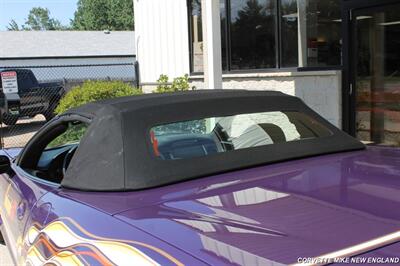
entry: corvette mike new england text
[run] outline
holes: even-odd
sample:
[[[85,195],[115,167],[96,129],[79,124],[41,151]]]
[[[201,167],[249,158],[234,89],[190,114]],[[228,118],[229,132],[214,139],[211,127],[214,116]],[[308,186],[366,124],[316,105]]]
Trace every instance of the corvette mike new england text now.
[[[296,261],[300,265],[313,265],[330,264],[334,263],[341,264],[399,264],[400,262],[400,257],[367,257],[369,258],[363,257],[353,257],[331,258],[321,257],[313,258],[301,257]]]

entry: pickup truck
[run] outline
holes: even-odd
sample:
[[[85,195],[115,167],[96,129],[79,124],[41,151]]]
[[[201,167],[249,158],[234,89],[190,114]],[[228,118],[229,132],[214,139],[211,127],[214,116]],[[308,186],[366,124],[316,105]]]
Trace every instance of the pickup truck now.
[[[39,114],[43,114],[47,121],[54,117],[54,111],[65,92],[61,82],[47,83],[39,83],[33,72],[28,69],[0,69],[0,74],[1,78],[0,85],[0,99],[5,107],[2,113],[2,122],[7,125],[15,125],[19,118],[24,117],[33,117]]]

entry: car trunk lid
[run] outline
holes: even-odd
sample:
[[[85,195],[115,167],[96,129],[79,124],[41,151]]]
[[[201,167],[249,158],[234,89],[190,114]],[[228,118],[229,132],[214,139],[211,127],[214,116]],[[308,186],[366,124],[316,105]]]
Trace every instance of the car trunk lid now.
[[[212,264],[219,264],[223,262],[237,264],[295,264],[301,258],[356,256],[377,249],[383,250],[385,246],[398,242],[400,238],[400,213],[397,208],[400,201],[400,151],[381,148],[369,148],[368,151],[326,156],[238,172],[177,185],[161,195],[153,190],[148,191],[147,197],[155,197],[153,204],[139,206],[117,213],[116,217]]]
[[[400,150],[386,148],[371,147],[363,151],[334,154],[290,161],[213,176],[148,190],[128,192],[102,193],[62,190],[60,194],[82,202],[118,218],[212,265],[235,264],[243,265],[294,264],[301,258],[315,258],[323,255],[338,256],[344,253],[354,255],[377,250],[385,254],[391,254],[399,248],[398,244],[386,245],[396,242],[400,229],[400,213],[398,209],[400,201]]]

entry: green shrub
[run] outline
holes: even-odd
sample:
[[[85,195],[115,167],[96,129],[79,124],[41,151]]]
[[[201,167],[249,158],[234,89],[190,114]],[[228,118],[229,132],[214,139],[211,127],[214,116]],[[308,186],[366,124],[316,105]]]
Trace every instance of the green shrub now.
[[[140,89],[135,88],[128,84],[121,81],[86,81],[80,86],[75,87],[70,90],[61,100],[55,111],[58,115],[72,108],[80,106],[90,102],[93,102],[99,100],[120,97],[134,95],[142,93]]]
[[[169,78],[167,75],[163,75],[162,73],[157,81],[158,85],[156,91],[156,92],[160,93],[169,91],[171,88],[171,86],[169,84],[168,86]]]
[[[185,91],[189,90],[190,86],[189,83],[189,79],[188,75],[186,75],[182,77],[178,77],[174,79],[171,85],[167,84],[169,83],[169,77],[166,75],[160,75],[160,77],[157,81],[158,85],[156,91],[157,93],[176,92],[181,91]]]

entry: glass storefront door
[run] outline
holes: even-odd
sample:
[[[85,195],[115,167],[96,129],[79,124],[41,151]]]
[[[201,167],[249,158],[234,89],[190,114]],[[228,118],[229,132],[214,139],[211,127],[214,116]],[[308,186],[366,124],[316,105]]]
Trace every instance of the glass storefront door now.
[[[355,54],[354,58],[355,62],[355,110],[356,135],[361,141],[379,145],[400,146],[400,4],[356,10],[353,15],[353,31]]]

